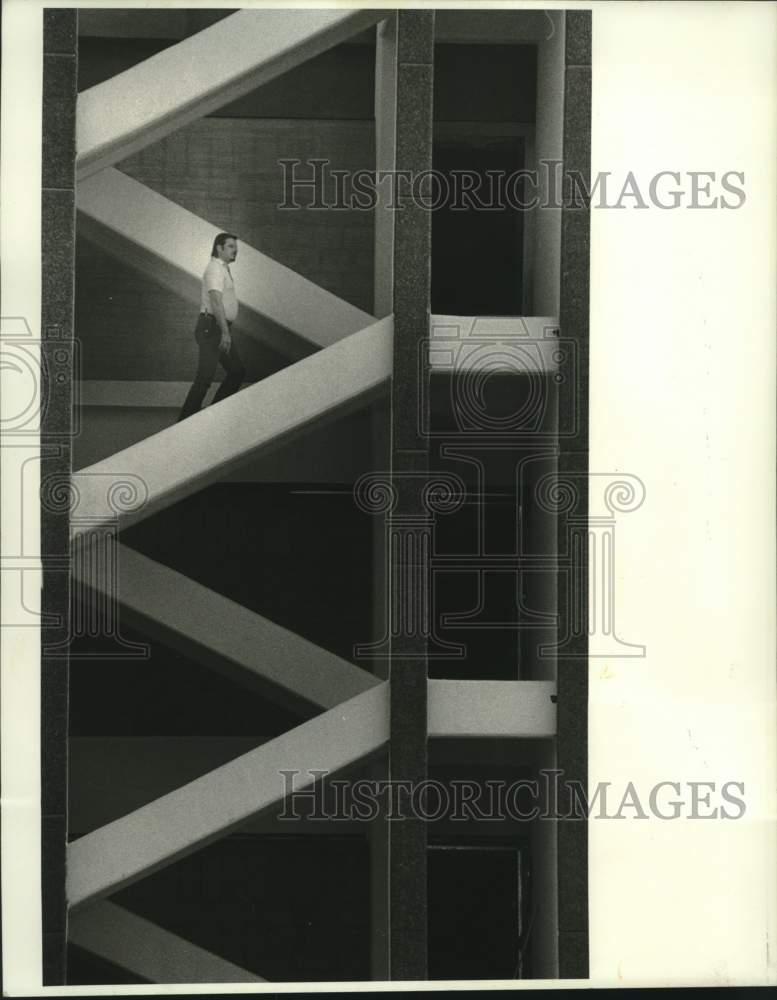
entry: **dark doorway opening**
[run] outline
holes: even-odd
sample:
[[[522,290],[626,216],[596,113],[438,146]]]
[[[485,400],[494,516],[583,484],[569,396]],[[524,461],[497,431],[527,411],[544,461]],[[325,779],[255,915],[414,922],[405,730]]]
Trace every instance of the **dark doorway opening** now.
[[[469,316],[523,315],[524,218],[517,199],[523,202],[522,182],[508,179],[526,166],[526,141],[521,135],[502,138],[446,136],[435,137],[432,168],[445,180],[440,182],[447,195],[443,200],[442,193],[432,192],[431,197],[442,203],[432,213],[432,271],[431,292],[432,310],[435,314]],[[464,188],[474,188],[470,194]]]
[[[529,906],[529,877],[527,851],[514,842],[484,844],[444,841],[430,844],[428,860],[428,967],[430,980],[452,979],[520,979],[530,975],[524,930]]]
[[[529,44],[481,43],[435,43],[434,58],[434,113],[433,170],[439,172],[438,189],[428,191],[432,204],[432,310],[435,314],[469,316],[527,315],[530,308],[525,245],[531,245],[531,218],[521,208],[530,192],[518,172],[533,166],[537,94],[537,46]]]

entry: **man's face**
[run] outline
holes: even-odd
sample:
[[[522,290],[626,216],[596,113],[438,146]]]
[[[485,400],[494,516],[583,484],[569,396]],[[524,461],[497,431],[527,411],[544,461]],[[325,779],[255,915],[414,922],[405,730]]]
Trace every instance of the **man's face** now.
[[[221,258],[221,259],[229,263],[235,260],[237,255],[237,241],[232,238],[226,240],[222,246],[217,249]]]

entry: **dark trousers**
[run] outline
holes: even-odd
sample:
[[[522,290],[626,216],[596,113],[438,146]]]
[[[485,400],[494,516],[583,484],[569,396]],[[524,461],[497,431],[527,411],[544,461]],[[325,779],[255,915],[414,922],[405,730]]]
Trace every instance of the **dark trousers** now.
[[[226,376],[213,400],[215,404],[240,389],[245,376],[245,369],[233,340],[229,353],[224,353],[219,350],[221,334],[218,322],[214,316],[200,313],[194,333],[199,349],[199,359],[195,379],[188,393],[178,419],[180,421],[198,411],[213,380],[217,365],[220,361],[224,369]]]

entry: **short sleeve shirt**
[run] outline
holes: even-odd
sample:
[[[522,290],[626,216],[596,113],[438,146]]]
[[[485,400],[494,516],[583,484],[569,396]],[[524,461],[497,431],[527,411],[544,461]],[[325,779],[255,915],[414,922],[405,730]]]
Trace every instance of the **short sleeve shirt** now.
[[[218,258],[212,257],[209,262],[203,274],[201,300],[201,312],[212,313],[210,298],[208,293],[212,290],[221,292],[226,320],[231,323],[235,320],[238,310],[238,304],[233,280],[227,264]]]

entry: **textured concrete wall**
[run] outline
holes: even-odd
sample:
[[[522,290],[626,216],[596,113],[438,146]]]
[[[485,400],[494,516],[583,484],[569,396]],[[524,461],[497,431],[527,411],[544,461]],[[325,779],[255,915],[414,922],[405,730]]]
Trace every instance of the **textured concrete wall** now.
[[[371,272],[372,216],[370,212],[338,209],[332,211],[279,208],[284,202],[284,172],[281,159],[302,159],[296,175],[304,180],[313,176],[303,162],[313,158],[330,160],[330,169],[354,171],[374,168],[374,124],[369,121],[203,119],[121,163],[122,171],[214,224],[237,233],[241,239],[367,311],[371,311]],[[311,191],[300,188],[296,198],[301,205],[311,204]],[[332,206],[337,201],[333,181],[326,188],[325,197]]]
[[[43,984],[64,984],[67,913],[64,888],[67,827],[67,737],[68,659],[47,654],[47,648],[67,640],[69,627],[68,578],[51,563],[68,556],[69,512],[44,503],[41,515],[41,551],[43,559],[42,614],[58,616],[59,625],[42,629],[41,715],[42,719],[42,834]],[[57,359],[59,351],[71,351],[73,332],[74,182],[76,78],[76,12],[71,10],[44,11],[42,214],[42,358],[55,370],[64,371]],[[42,418],[41,451],[41,485],[67,480],[70,470],[70,450],[72,383],[66,369],[64,382],[48,381],[49,403]]]
[[[375,55],[375,171],[394,171],[396,156],[396,18],[388,18],[377,27]],[[378,188],[378,200],[375,211],[374,240],[374,315],[379,318],[389,314],[393,306],[394,213],[391,209],[391,191],[381,184]]]

